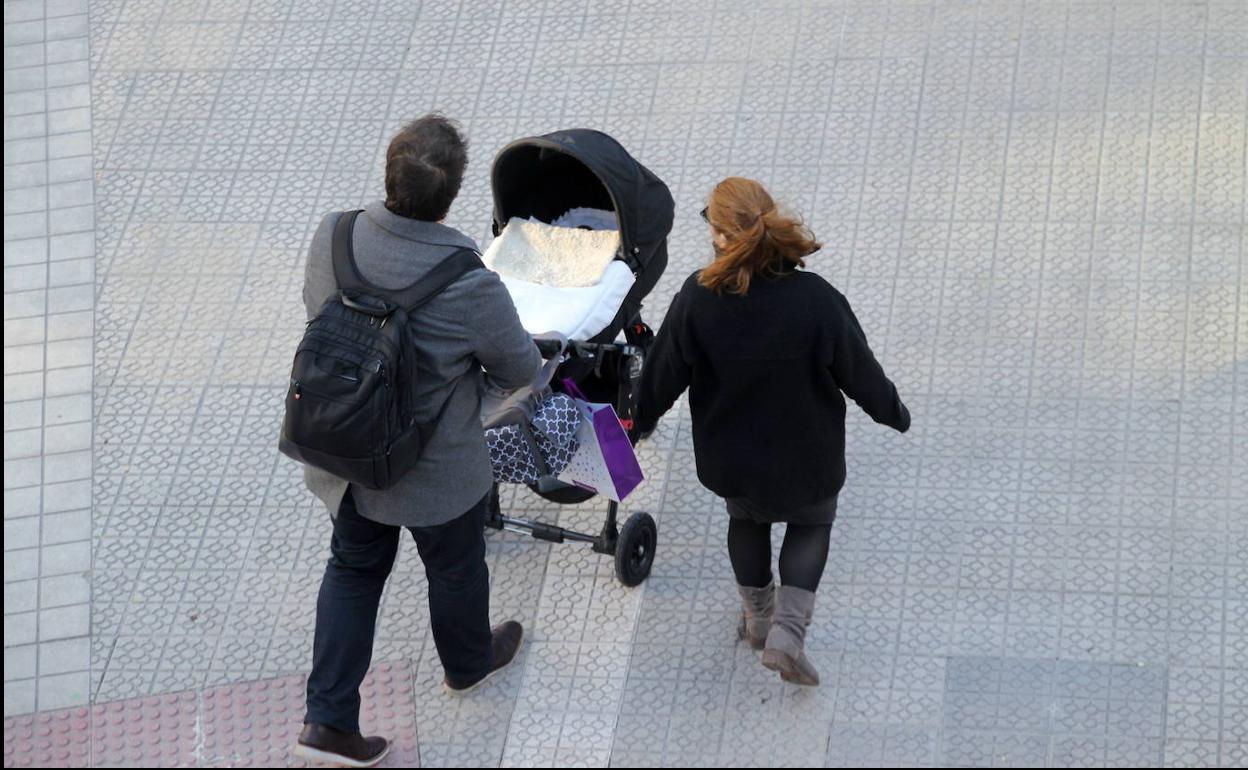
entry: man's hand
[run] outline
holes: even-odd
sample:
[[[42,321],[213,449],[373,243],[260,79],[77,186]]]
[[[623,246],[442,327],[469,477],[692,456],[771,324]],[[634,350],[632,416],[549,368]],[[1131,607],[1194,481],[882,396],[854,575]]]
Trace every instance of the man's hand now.
[[[563,335],[557,332],[548,332],[548,333],[533,335],[533,339],[542,357],[548,360],[560,355],[565,351],[569,343],[567,338]]]

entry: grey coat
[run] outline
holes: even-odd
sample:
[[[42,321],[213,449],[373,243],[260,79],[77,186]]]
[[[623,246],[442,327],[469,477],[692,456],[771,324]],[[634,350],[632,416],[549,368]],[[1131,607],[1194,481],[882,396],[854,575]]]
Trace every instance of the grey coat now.
[[[428,413],[416,418],[432,419],[445,402],[447,407],[417,465],[392,488],[379,491],[353,485],[352,494],[361,515],[378,522],[404,526],[434,526],[461,516],[486,495],[492,482],[492,473],[480,419],[481,399],[485,385],[509,391],[531,383],[541,367],[540,353],[520,322],[513,301],[496,273],[479,269],[462,277],[413,315],[411,321],[418,352],[419,384],[418,401]],[[477,248],[472,240],[456,230],[440,224],[409,219],[390,213],[380,201],[368,205],[353,227],[353,248],[358,267],[365,280],[384,288],[402,288],[418,280],[458,247]],[[309,320],[336,291],[331,255],[332,228],[342,212],[332,212],[324,218],[313,237],[308,254],[303,295]],[[320,469],[305,465],[305,480],[310,489],[335,515],[349,483]]]

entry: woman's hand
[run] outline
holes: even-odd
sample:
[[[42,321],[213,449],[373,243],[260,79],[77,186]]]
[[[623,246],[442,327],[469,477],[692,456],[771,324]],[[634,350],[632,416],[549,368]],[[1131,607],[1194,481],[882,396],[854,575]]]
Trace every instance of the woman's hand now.
[[[654,428],[644,429],[640,424],[633,422],[631,426],[626,429],[626,433],[631,443],[635,446],[642,441],[649,439],[654,432]]]

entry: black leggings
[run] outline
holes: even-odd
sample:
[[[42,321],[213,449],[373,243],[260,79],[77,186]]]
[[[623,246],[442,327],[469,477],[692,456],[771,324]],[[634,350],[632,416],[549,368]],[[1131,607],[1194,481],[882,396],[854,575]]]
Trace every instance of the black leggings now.
[[[791,586],[814,592],[819,584],[829,553],[831,525],[801,525],[787,524],[779,561],[780,581],[782,585]],[[749,587],[764,587],[772,580],[770,524],[755,522],[747,519],[731,518],[727,538],[730,559],[738,584]]]

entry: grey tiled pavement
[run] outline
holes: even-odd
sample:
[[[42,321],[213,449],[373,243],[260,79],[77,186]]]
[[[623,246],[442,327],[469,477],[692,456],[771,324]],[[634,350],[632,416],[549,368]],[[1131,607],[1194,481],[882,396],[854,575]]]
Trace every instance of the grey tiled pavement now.
[[[809,646],[825,680],[816,691],[783,686],[733,640],[735,593],[723,546],[726,516],[694,477],[687,412],[675,411],[641,453],[650,480],[625,507],[653,511],[661,531],[654,576],[638,590],[619,587],[608,562],[574,545],[550,546],[510,535],[489,538],[495,614],[523,619],[532,633],[523,662],[471,700],[440,695],[418,558],[406,547],[383,604],[377,658],[413,658],[425,764],[1106,764],[1243,765],[1248,762],[1248,280],[1245,270],[1245,146],[1248,142],[1248,5],[1241,2],[737,2],[336,2],[308,0],[114,0],[90,4],[96,246],[93,694],[99,701],[288,673],[306,668],[318,574],[326,554],[328,523],[274,445],[286,372],[302,318],[299,291],[305,243],[322,212],[376,198],[384,138],[405,119],[435,107],[463,120],[474,142],[471,169],[450,223],[486,240],[490,156],[509,139],[577,124],[607,129],[670,184],[678,204],[670,269],[648,305],[656,323],[682,277],[708,257],[699,201],[726,174],[754,175],[805,216],[826,246],[811,265],[845,291],[916,417],[909,435],[892,435],[855,412],[849,422],[850,472]],[[602,506],[556,507],[509,488],[506,507],[569,526],[596,527]],[[6,347],[6,472],[9,458],[9,353]],[[10,249],[6,242],[6,346],[8,342]],[[6,681],[10,618],[6,551]]]
[[[5,715],[85,704],[89,696],[89,623],[91,528],[93,301],[94,238],[86,0],[6,2],[4,6],[4,656]]]

